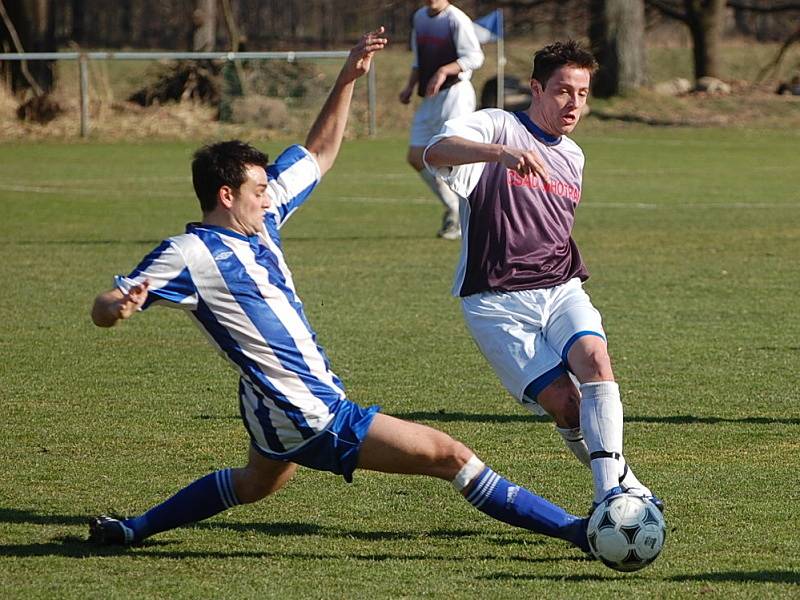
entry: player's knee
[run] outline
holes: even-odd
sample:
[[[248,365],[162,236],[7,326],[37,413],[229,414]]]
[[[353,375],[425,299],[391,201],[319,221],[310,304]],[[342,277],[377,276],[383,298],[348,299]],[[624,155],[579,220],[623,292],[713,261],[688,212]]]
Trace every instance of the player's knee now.
[[[590,379],[594,381],[601,380],[613,380],[613,373],[611,367],[610,358],[604,346],[592,349],[586,356],[585,367],[588,370]]]
[[[440,439],[427,458],[443,478],[452,479],[470,459],[475,453],[461,442],[453,438],[443,432]]]
[[[575,349],[575,353],[570,352],[570,365],[580,381],[584,383],[590,381],[614,381],[610,358],[604,342],[597,343],[587,344]]]
[[[574,428],[580,425],[580,393],[566,374],[557,379],[540,392],[537,398],[537,402],[546,412],[552,416],[557,426],[563,428]]]
[[[296,465],[287,462],[286,469],[278,473],[266,473],[249,465],[244,468],[234,470],[233,475],[234,488],[240,504],[254,503],[266,497],[281,488],[296,470]]]
[[[259,478],[257,473],[251,469],[245,468],[239,469],[234,473],[235,489],[238,499],[241,504],[247,504],[259,501],[271,493],[270,486],[261,478]]]
[[[417,171],[421,171],[424,167],[422,156],[422,150],[415,147],[411,147],[408,151],[406,158],[409,165]]]

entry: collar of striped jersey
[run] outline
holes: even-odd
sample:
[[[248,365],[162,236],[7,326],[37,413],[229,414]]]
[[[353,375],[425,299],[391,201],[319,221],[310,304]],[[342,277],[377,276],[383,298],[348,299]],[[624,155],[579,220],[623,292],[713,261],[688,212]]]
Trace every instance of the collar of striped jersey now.
[[[532,135],[543,144],[553,146],[561,142],[561,136],[554,136],[545,132],[532,121],[526,112],[522,111],[516,111],[514,114]]]
[[[219,233],[245,241],[254,242],[258,243],[258,235],[249,236],[235,231],[231,229],[219,226],[197,222],[191,222],[186,225],[186,233],[193,233],[195,229],[205,229]]]

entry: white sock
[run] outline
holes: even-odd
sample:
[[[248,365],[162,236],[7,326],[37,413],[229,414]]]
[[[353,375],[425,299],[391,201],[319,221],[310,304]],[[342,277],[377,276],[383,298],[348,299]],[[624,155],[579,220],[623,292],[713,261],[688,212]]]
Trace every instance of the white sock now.
[[[623,455],[620,459],[620,472],[619,477],[620,485],[624,491],[632,493],[639,496],[643,496],[647,497],[652,496],[652,492],[648,487],[641,483],[630,468]]]
[[[556,425],[556,429],[563,439],[567,447],[575,456],[579,461],[587,467],[591,468],[591,464],[589,452],[580,427],[572,428],[561,428]]]
[[[454,192],[440,179],[435,177],[428,169],[423,169],[419,172],[421,177],[448,210],[453,219],[458,223],[459,207],[459,196]]]
[[[457,491],[462,492],[476,477],[482,473],[485,467],[485,464],[473,454],[466,464],[459,471],[451,482],[453,486]]]
[[[618,385],[612,381],[586,383],[581,385],[581,426],[590,455],[592,472],[595,488],[595,501],[600,502],[613,487],[619,486],[619,477],[621,473],[620,459],[622,455],[623,437],[623,412]]]

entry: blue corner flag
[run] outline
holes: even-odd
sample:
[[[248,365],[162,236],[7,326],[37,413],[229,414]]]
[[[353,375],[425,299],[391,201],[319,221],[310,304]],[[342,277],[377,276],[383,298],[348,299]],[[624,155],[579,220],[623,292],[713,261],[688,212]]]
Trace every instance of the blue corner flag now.
[[[499,9],[477,19],[473,23],[476,34],[480,43],[483,44],[496,41],[500,38],[504,38],[503,31],[503,26],[502,11]]]

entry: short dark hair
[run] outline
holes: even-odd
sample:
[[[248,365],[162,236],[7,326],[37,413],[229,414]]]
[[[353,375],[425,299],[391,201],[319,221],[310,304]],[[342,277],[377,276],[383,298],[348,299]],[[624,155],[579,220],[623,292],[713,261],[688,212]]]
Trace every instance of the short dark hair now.
[[[238,140],[233,140],[204,146],[195,152],[192,163],[192,179],[195,192],[199,200],[203,213],[212,212],[217,206],[217,193],[221,187],[226,186],[237,189],[247,180],[246,170],[248,165],[256,165],[266,168],[268,161],[267,155],[248,144]]]
[[[598,64],[592,53],[584,48],[575,40],[568,40],[564,42],[556,42],[541,49],[535,53],[531,78],[537,80],[544,89],[554,71],[563,66],[567,65],[588,70],[593,75],[598,68]]]

